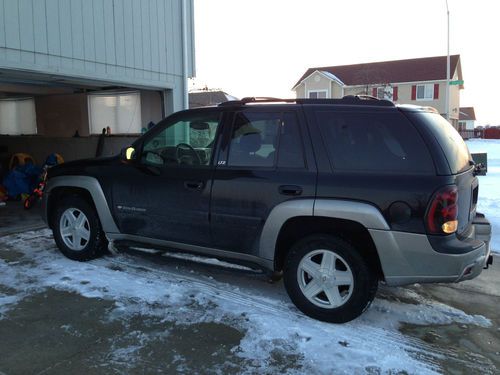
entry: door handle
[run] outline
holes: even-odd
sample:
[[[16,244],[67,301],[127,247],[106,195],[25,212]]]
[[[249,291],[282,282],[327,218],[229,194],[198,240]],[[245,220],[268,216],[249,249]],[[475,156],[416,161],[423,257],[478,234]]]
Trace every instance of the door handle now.
[[[204,182],[202,181],[185,181],[184,183],[184,187],[189,190],[195,190],[199,191],[203,189],[204,185]]]
[[[302,187],[295,185],[283,185],[279,186],[279,193],[283,195],[289,195],[294,196],[301,195],[303,191]]]

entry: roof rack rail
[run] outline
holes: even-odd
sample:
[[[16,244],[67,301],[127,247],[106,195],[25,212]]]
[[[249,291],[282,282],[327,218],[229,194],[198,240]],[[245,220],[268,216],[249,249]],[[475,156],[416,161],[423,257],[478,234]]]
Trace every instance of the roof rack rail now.
[[[221,103],[218,106],[239,106],[254,103],[281,103],[314,104],[333,104],[356,105],[386,106],[395,106],[392,101],[384,99],[379,99],[373,96],[367,95],[347,95],[342,98],[336,99],[311,99],[305,98],[287,99],[283,99],[271,97],[246,97],[239,100],[234,100]]]
[[[239,100],[233,100],[224,102],[219,104],[219,106],[223,106],[242,105],[250,103],[263,103],[284,102],[288,102],[286,103],[292,102],[292,103],[296,102],[296,99],[283,99],[271,97],[245,97]]]

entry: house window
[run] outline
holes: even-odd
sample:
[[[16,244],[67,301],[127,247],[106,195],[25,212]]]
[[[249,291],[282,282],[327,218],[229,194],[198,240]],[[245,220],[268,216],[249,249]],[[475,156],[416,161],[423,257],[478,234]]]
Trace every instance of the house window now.
[[[137,92],[125,92],[123,93],[117,93],[95,94],[89,95],[89,108],[90,126],[91,134],[101,134],[103,128],[110,127],[111,134],[141,134],[141,115],[140,94]]]
[[[383,87],[378,87],[377,90],[377,98],[380,99],[385,99],[385,88]]]
[[[4,99],[0,100],[0,134],[7,135],[32,135],[37,133],[35,102],[33,98],[13,98],[11,99]]]
[[[327,90],[309,90],[308,93],[308,98],[313,99],[323,99],[327,98]]]
[[[417,101],[418,100],[432,100],[434,97],[434,85],[432,84],[424,84],[422,85],[417,85],[416,94]]]

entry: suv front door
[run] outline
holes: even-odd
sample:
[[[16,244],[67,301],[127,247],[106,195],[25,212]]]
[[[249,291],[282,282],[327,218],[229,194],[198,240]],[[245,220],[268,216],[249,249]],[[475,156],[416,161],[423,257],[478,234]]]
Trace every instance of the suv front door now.
[[[219,129],[220,111],[199,110],[181,113],[162,121],[149,133],[135,145],[136,151],[133,160],[122,165],[123,170],[114,184],[113,198],[115,216],[122,233],[144,237],[203,246],[210,245],[209,210],[211,183],[214,170],[213,161]]]
[[[264,225],[272,209],[277,205],[287,200],[309,198],[315,198],[316,168],[308,135],[300,111],[284,107],[273,106],[273,108],[247,108],[232,113],[225,128],[213,183],[211,209],[211,225],[214,247],[225,250],[257,255],[260,236]]]

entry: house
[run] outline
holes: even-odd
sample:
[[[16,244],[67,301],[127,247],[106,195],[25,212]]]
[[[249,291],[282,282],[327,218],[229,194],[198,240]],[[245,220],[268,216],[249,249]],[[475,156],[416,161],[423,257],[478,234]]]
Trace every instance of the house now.
[[[317,67],[309,68],[292,88],[298,98],[340,98],[346,95],[370,95],[380,98],[389,99],[397,103],[435,107],[443,116],[447,113],[445,109],[446,69],[447,56],[430,57],[370,63],[336,66]],[[464,88],[460,59],[460,55],[451,55],[450,60],[450,85],[449,112],[450,122],[458,129],[459,113],[459,91]]]
[[[228,101],[234,100],[238,100],[237,98],[224,92],[225,91],[217,90],[203,89],[200,90],[189,92],[189,108],[195,108],[207,106],[216,105]]]
[[[475,118],[475,114],[474,107],[461,107],[459,110],[459,120],[458,127],[460,131],[465,130],[474,130],[476,117]]]

